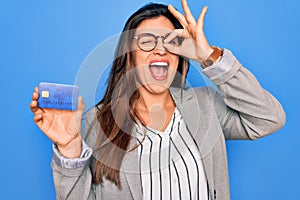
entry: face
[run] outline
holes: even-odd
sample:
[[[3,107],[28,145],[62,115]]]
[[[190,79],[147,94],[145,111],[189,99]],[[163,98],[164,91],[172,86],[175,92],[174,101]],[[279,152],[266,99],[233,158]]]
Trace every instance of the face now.
[[[169,19],[163,16],[158,17],[144,20],[137,28],[135,34],[135,38],[132,43],[133,55],[133,61],[137,71],[139,84],[140,84],[139,90],[142,94],[142,92],[149,92],[155,94],[159,94],[165,92],[167,92],[173,80],[176,73],[179,61],[179,56],[171,53],[167,51],[164,47],[163,40],[167,35],[175,29],[173,25]],[[150,45],[157,39],[155,48],[153,50],[154,45]],[[178,41],[171,41],[175,44]]]

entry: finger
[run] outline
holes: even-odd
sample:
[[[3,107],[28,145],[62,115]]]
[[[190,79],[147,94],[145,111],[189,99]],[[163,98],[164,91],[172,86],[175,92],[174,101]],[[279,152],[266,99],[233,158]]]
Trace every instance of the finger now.
[[[33,101],[37,101],[39,97],[39,93],[35,91],[35,92],[32,93],[32,99]]]
[[[190,36],[190,34],[184,29],[174,29],[176,30],[172,31],[164,41],[164,43],[168,43],[174,39],[175,37],[180,36],[178,37],[189,38]]]
[[[34,121],[36,125],[40,128],[41,128],[42,124],[43,114],[38,114],[34,116]]]
[[[35,86],[34,91],[32,95],[32,100],[37,100],[39,96],[38,87],[36,87]]]
[[[36,114],[34,117],[34,122],[36,123],[40,121],[41,119],[42,121],[42,116],[44,115],[40,114]]]
[[[36,114],[40,114],[44,112],[38,107],[38,102],[36,101],[31,101],[30,106],[30,110],[31,108],[32,113]]]
[[[38,100],[39,96],[38,87],[36,87],[35,86],[34,91],[32,95],[32,100],[30,104],[30,108],[33,113],[35,114],[39,114],[43,113],[43,111],[38,105]]]
[[[204,29],[204,22],[205,16],[207,12],[208,8],[208,6],[205,6],[202,10],[198,17],[198,19],[197,26],[202,29]]]
[[[31,101],[30,106],[31,111],[34,113],[36,112],[37,106],[37,101]]]
[[[190,10],[186,0],[182,0],[182,4],[183,10],[185,14],[186,22],[187,20],[188,24],[196,24],[196,22]]]
[[[178,11],[170,4],[168,6],[169,11],[173,14],[173,15],[181,24],[183,27],[186,27],[188,24],[184,16]]]
[[[37,101],[39,97],[38,89],[36,86],[32,95],[32,102],[30,104],[30,108],[32,112],[36,114],[35,112],[36,112],[38,108],[38,104]]]
[[[165,46],[164,47],[171,53],[179,55],[183,55],[182,52],[181,48],[167,43],[163,45]]]

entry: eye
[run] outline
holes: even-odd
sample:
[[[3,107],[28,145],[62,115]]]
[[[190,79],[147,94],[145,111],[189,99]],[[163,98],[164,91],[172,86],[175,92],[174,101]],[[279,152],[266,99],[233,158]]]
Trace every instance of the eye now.
[[[150,44],[155,43],[155,38],[151,36],[143,36],[139,39],[139,43],[142,44]]]
[[[175,37],[175,38],[168,42],[168,43],[172,45],[177,46],[179,45],[179,41],[178,37]]]
[[[141,44],[145,44],[152,43],[154,41],[150,40],[144,40],[140,41]]]

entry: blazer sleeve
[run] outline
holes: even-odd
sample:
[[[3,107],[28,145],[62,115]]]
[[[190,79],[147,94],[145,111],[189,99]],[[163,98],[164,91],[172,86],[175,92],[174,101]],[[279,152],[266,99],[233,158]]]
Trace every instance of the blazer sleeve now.
[[[77,199],[86,200],[91,200],[96,198],[94,185],[92,183],[92,174],[89,165],[91,159],[92,153],[92,149],[87,145],[91,144],[86,144],[83,140],[82,149],[82,153],[80,158],[70,159],[63,157],[54,145],[53,154],[52,164],[54,184],[56,192],[56,199],[61,200],[79,200]],[[89,111],[84,122],[84,134],[85,136],[87,131],[90,126],[91,111]]]
[[[245,68],[241,64],[232,54],[229,50],[225,50],[223,57],[220,62],[216,63],[212,66],[205,69],[203,71],[215,84],[220,92],[214,92],[214,103],[216,111],[226,139],[250,139],[252,140],[260,138],[270,134],[281,128],[285,123],[286,118],[285,113],[281,105],[276,98],[262,87],[257,80],[254,75]]]

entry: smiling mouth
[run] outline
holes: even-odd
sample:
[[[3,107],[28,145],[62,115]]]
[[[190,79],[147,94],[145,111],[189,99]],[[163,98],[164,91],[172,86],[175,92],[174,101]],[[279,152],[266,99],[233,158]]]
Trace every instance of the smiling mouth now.
[[[153,79],[158,80],[163,80],[167,79],[168,75],[168,70],[169,66],[167,62],[154,62],[149,65],[149,68]]]

